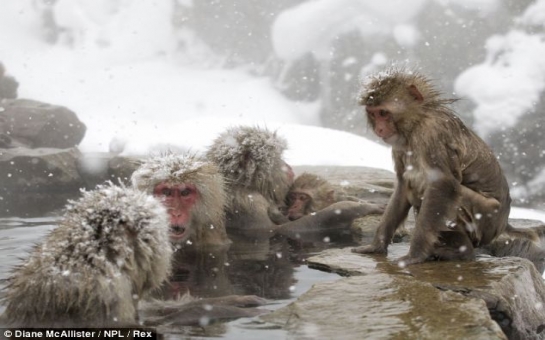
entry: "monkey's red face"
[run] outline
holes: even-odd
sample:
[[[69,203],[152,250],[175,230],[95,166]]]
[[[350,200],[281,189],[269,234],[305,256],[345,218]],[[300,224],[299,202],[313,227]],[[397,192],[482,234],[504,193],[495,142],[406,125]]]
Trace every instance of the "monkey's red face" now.
[[[166,207],[170,217],[170,239],[172,243],[180,243],[188,239],[193,232],[191,225],[191,219],[192,209],[199,197],[195,186],[190,184],[180,184],[160,183],[154,187],[153,195],[161,200]]]
[[[311,197],[307,193],[301,192],[297,192],[293,191],[288,194],[288,203],[289,207],[288,212],[288,217],[290,220],[294,220],[298,219],[302,217],[306,214],[312,211],[307,211],[309,207],[308,207],[311,202]]]
[[[370,121],[374,129],[375,134],[379,137],[383,139],[383,141],[393,146],[399,139],[399,135],[395,126],[391,111],[387,107],[383,105],[379,105],[377,106],[366,106],[366,111],[368,115]]]

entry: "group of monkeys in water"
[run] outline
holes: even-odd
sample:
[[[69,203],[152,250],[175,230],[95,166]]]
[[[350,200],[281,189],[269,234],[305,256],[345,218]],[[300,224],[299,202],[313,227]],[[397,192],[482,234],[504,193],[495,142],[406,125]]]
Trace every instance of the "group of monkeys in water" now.
[[[427,78],[417,72],[398,68],[391,68],[366,79],[359,102],[365,109],[368,122],[378,137],[391,146],[395,165],[396,183],[394,193],[385,209],[382,205],[351,200],[335,192],[328,182],[312,174],[303,174],[297,178],[282,156],[287,146],[285,140],[266,129],[255,127],[234,127],[221,134],[203,156],[169,153],[144,160],[133,174],[131,187],[107,183],[92,191],[83,192],[79,200],[69,202],[61,222],[8,277],[4,302],[6,309],[0,320],[2,324],[19,327],[92,327],[153,325],[167,320],[190,324],[197,320],[199,312],[213,319],[223,317],[214,313],[263,304],[264,300],[254,296],[228,296],[220,298],[185,301],[162,301],[145,299],[169,277],[173,248],[191,244],[196,247],[220,247],[230,244],[228,233],[269,236],[280,235],[292,237],[302,233],[351,224],[354,219],[370,214],[384,214],[372,243],[352,249],[358,254],[386,253],[396,231],[413,207],[416,222],[411,237],[409,253],[397,261],[403,266],[434,260],[471,260],[475,258],[475,249],[487,247],[494,256],[512,255],[529,258],[541,270],[545,253],[539,245],[545,226],[517,230],[507,223],[511,202],[507,181],[492,150],[455,115],[449,106],[454,100],[444,99]]]

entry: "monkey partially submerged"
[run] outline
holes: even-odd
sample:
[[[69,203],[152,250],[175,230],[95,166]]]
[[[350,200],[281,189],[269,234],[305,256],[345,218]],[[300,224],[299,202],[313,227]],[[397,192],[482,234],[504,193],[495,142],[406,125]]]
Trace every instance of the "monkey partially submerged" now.
[[[317,231],[327,227],[349,225],[356,218],[372,213],[380,213],[382,208],[378,205],[354,202],[338,202],[318,211],[314,214],[305,216],[294,221],[289,221],[288,217],[280,211],[285,207],[284,200],[293,181],[293,172],[290,166],[282,159],[282,155],[287,146],[286,141],[275,133],[262,128],[241,126],[228,129],[217,138],[207,152],[207,158],[218,166],[227,183],[226,190],[229,197],[226,216],[227,220],[226,225],[228,232],[281,234],[289,236],[293,236],[306,231]]]
[[[295,220],[307,215],[323,209],[334,203],[343,201],[364,202],[356,197],[348,195],[342,191],[337,189],[325,179],[315,174],[305,172],[296,177],[290,188],[286,198],[287,208],[287,217],[291,220]]]
[[[96,327],[137,325],[137,302],[152,290],[159,287],[169,274],[172,249],[168,241],[167,217],[165,209],[160,202],[145,194],[129,188],[115,186],[110,183],[99,187],[93,191],[83,192],[81,199],[69,203],[66,213],[57,228],[50,232],[42,243],[35,247],[27,260],[15,269],[8,279],[7,292],[5,297],[6,309],[3,317],[10,326],[21,327]]]
[[[170,218],[170,239],[172,243],[179,246],[188,243],[198,247],[207,246],[222,246],[230,243],[225,230],[225,208],[227,200],[224,184],[224,180],[216,165],[210,162],[203,160],[192,154],[182,154],[167,153],[162,155],[151,157],[143,162],[133,174],[131,179],[134,187],[153,195],[159,199],[167,208]]]
[[[400,264],[408,265],[432,259],[450,260],[455,259],[465,260],[474,258],[474,248],[489,244],[502,233],[507,232],[530,238],[536,233],[532,231],[515,231],[507,224],[511,200],[506,179],[495,156],[487,145],[459,119],[448,106],[455,100],[442,98],[426,77],[418,73],[392,68],[368,79],[364,86],[360,101],[365,107],[369,124],[378,136],[391,145],[397,180],[395,191],[387,207],[372,244],[352,249],[357,253],[385,253],[395,231],[406,218],[410,208],[414,208],[416,215],[416,226],[413,232],[409,254],[399,260]]]
[[[252,307],[264,304],[265,300],[254,295],[240,296],[235,295],[206,299],[187,298],[167,301],[150,299],[138,306],[150,293],[166,281],[171,271],[172,247],[169,237],[169,226],[168,215],[162,203],[144,192],[134,189],[109,184],[98,186],[94,191],[83,192],[83,197],[68,204],[65,214],[58,227],[45,237],[44,241],[35,247],[27,260],[16,268],[8,280],[4,302],[6,309],[0,320],[0,324],[15,327],[137,327],[142,325],[166,326],[196,325],[201,318],[211,321],[259,315],[266,311],[246,307]]]

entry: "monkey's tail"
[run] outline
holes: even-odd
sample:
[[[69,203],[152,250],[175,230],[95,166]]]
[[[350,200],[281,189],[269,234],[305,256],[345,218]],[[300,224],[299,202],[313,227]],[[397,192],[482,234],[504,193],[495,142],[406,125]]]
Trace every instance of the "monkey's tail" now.
[[[539,247],[533,240],[525,238],[515,237],[516,238],[509,237],[505,238],[500,236],[499,238],[487,245],[479,249],[482,254],[486,254],[498,257],[509,257],[514,256],[527,259],[531,261],[539,272],[543,273],[545,269],[545,250]]]
[[[544,238],[545,236],[545,224],[530,228],[531,229],[535,231],[537,235],[541,238]]]
[[[526,228],[514,228],[511,224],[507,224],[507,227],[505,231],[506,234],[513,238],[521,238],[528,239],[537,243],[539,243],[545,235],[545,224],[534,227]]]

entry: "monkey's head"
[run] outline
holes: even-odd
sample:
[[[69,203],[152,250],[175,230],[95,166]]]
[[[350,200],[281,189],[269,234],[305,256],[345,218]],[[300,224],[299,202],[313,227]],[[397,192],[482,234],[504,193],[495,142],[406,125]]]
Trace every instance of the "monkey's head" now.
[[[207,153],[207,158],[219,166],[221,171],[230,184],[256,191],[276,202],[283,202],[294,176],[291,167],[281,158],[288,145],[285,139],[266,129],[257,127],[240,126],[228,129],[215,140]]]
[[[288,211],[287,215],[290,220],[295,220],[312,213],[327,207],[335,202],[335,191],[331,185],[324,179],[314,174],[307,173],[305,172],[297,177],[291,187],[287,196],[286,202],[288,206]]]
[[[170,152],[165,154],[153,157],[145,161],[133,174],[131,179],[134,187],[151,194],[160,199],[167,208],[170,218],[170,239],[172,243],[180,245],[184,243],[191,244],[196,243],[201,245],[209,233],[215,233],[215,229],[224,231],[224,219],[226,200],[223,178],[215,164],[203,160],[192,154],[175,154]]]
[[[394,146],[401,146],[405,144],[416,125],[424,121],[439,108],[454,101],[450,99],[440,99],[440,93],[432,85],[431,80],[415,71],[410,71],[400,68],[390,68],[380,73],[370,76],[364,81],[359,104],[365,106],[368,123],[373,129],[376,135],[381,138],[387,143]]]
[[[69,202],[59,228],[55,230],[42,249],[49,249],[48,254],[64,254],[69,259],[63,262],[62,256],[58,259],[60,267],[72,263],[88,264],[92,268],[97,268],[102,272],[108,274],[121,272],[129,275],[138,294],[159,286],[170,272],[170,258],[173,252],[168,240],[167,215],[166,210],[160,202],[149,195],[131,188],[116,186],[109,182],[104,185],[99,185],[94,191],[83,191],[82,196],[79,200]]]

